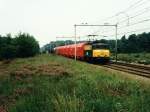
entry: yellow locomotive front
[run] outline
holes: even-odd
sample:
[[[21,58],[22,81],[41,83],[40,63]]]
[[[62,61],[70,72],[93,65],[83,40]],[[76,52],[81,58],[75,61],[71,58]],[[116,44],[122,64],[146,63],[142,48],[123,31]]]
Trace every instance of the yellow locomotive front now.
[[[103,62],[109,62],[110,58],[110,54],[109,45],[108,44],[100,43],[96,43],[92,44],[92,58],[95,60],[99,60]]]

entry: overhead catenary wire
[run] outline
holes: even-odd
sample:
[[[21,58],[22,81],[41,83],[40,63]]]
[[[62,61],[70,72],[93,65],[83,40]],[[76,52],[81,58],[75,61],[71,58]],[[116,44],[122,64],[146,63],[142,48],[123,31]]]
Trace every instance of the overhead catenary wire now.
[[[136,17],[140,16],[148,12],[150,12],[150,7],[144,8],[144,11],[141,12],[141,10],[136,12],[140,12],[140,13],[137,14],[133,16],[129,17],[130,20],[136,18]],[[122,23],[126,22],[128,19],[125,19],[117,23],[120,25]],[[108,30],[103,32],[104,34],[106,32],[114,31],[112,29],[111,30]],[[100,32],[100,30],[97,31],[93,33],[97,33]],[[131,24],[129,26],[132,26],[134,24],[135,25],[136,23]],[[143,21],[144,22],[144,21],[146,22],[145,20],[143,20],[141,22]],[[127,26],[124,26],[124,27],[127,27]],[[137,24],[138,24],[138,21]],[[119,29],[119,27],[118,28]],[[143,10],[143,9],[142,10]],[[139,22],[140,22],[140,21]]]
[[[123,11],[123,12],[127,12],[134,8],[134,9],[138,7],[139,6],[141,6],[146,3],[150,1],[148,0],[140,0],[136,2],[128,7],[128,8]],[[142,2],[144,3],[141,3]],[[139,3],[140,3],[140,4],[139,5]]]
[[[135,10],[139,5],[137,6],[136,5],[143,1],[145,2],[141,3],[143,4],[139,4],[142,5],[149,1],[149,0],[144,1],[144,0],[140,0],[136,2],[131,5],[126,9],[117,13],[114,15],[106,18],[100,21],[104,21],[104,22],[110,19],[114,19],[113,18],[117,17],[120,12],[127,12],[134,7]],[[136,6],[136,7],[135,8],[135,6]]]
[[[129,17],[130,20],[136,17],[140,16],[150,11],[150,7],[144,8],[144,11],[141,12],[141,10],[137,11],[137,12],[135,12],[136,13],[136,15],[132,16]],[[119,24],[127,21],[128,19],[125,19],[119,22]],[[140,12],[139,14],[138,12]],[[143,9],[142,9],[143,10]],[[138,13],[138,14],[137,13]]]
[[[150,7],[147,7],[143,9],[136,12],[136,15],[130,17],[130,15],[128,19],[125,19],[117,23],[119,24],[123,23],[129,20],[130,19],[132,19],[142,15],[145,14],[145,13],[150,11]],[[125,12],[126,13],[127,12],[134,7],[134,9],[138,7],[140,4],[140,6],[150,1],[150,0],[140,0],[131,5],[126,9],[122,11],[121,12]],[[117,14],[121,13],[119,12],[120,13],[118,13],[113,16],[111,16],[105,19],[105,20],[114,18],[115,17],[119,15]],[[93,34],[97,33],[101,30],[99,29],[98,31],[91,33]],[[143,10],[144,10],[144,11],[143,12]],[[139,14],[139,12],[140,12],[140,13]],[[137,15],[137,13],[138,13],[138,14]],[[111,29],[111,31],[112,31],[112,30]]]
[[[132,8],[133,10],[132,11],[136,9],[140,6],[140,7],[146,3],[150,1],[150,0],[139,0],[130,5],[127,9],[126,9],[122,11],[126,13],[127,12],[131,11]],[[140,16],[150,11],[150,7],[147,7],[141,10],[137,10],[139,11],[135,12],[136,14],[132,16],[130,14],[129,17],[130,20]],[[142,23],[150,21],[149,19],[147,20],[146,18],[145,20],[141,20],[137,22],[130,24],[130,26],[132,26]],[[105,22],[107,20],[112,19],[118,16],[117,14],[118,14],[118,13],[116,14],[107,18],[105,18]],[[119,25],[120,26],[120,24],[121,24],[127,21],[129,19],[124,19],[125,20],[121,20],[119,23],[118,21]],[[128,27],[126,26],[122,26],[122,27],[118,27],[118,29],[122,29]],[[102,29],[102,26],[98,31],[91,33],[94,34],[100,32],[100,29]],[[110,31],[106,31],[107,32],[111,32]],[[119,13],[121,12],[122,12],[121,10]],[[102,33],[105,33],[105,31],[104,32]],[[132,30],[131,32],[133,32]]]
[[[143,23],[148,22],[150,21],[150,17],[149,19],[140,20],[140,21],[133,23],[128,26],[126,25],[119,27],[118,26],[118,30],[121,29],[128,27],[129,27],[139,24]],[[107,30],[107,31],[101,33],[105,33],[113,31],[112,29],[111,30]],[[98,33],[98,32],[97,31],[97,33]]]
[[[127,32],[122,32],[117,34],[118,36],[121,35],[125,35],[131,33],[140,32],[141,31],[150,30],[150,27],[146,27],[148,28],[139,29]],[[114,35],[109,35],[106,37],[111,36],[116,36]]]
[[[128,27],[139,24],[144,23],[150,21],[150,17],[149,19],[145,19],[137,22],[135,23],[130,24],[130,26],[126,26],[118,27],[118,29],[122,29],[123,28]]]

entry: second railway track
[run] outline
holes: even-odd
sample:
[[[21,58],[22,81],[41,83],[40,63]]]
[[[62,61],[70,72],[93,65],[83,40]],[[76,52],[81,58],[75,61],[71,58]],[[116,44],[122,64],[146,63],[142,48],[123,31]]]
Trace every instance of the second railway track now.
[[[118,62],[117,63],[113,62],[107,65],[102,65],[105,67],[113,69],[120,71],[121,71],[133,74],[146,77],[149,78],[150,78],[150,67],[146,66],[137,65],[133,64],[124,63]]]

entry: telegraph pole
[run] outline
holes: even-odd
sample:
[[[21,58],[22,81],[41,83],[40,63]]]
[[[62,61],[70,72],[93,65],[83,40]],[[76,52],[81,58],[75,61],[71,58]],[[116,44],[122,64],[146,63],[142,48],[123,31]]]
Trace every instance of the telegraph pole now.
[[[117,35],[118,31],[117,32],[118,28],[119,22],[117,22],[116,25],[116,38],[115,51],[115,59],[117,63],[118,57],[118,41],[117,37],[118,33]],[[128,19],[127,26],[129,26],[129,19],[130,19],[128,14],[125,12],[123,11],[119,13],[115,16],[119,16],[120,14],[124,14]]]
[[[75,58],[74,56],[76,62],[76,60],[77,56],[76,58],[77,52],[76,53],[77,49],[77,44],[76,40],[77,42],[76,35],[76,27],[77,27],[75,23],[74,27],[75,31],[74,30],[75,34]]]
[[[115,59],[117,63],[118,51],[118,40],[117,35],[118,25],[116,24],[115,28],[116,26],[116,38],[115,51]]]

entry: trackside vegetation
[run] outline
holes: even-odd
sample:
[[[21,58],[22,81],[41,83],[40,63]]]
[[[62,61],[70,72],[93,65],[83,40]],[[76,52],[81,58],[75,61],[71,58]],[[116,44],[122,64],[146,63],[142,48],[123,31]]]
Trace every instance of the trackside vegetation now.
[[[148,83],[144,83],[138,80],[135,80],[119,74],[118,72],[108,70],[101,67],[95,65],[91,65],[83,62],[76,62],[73,60],[53,55],[40,55],[32,58],[22,59],[16,59],[8,63],[0,62],[0,109],[3,112],[7,111],[10,112],[149,112],[150,108],[150,87]]]
[[[0,36],[0,60],[9,59],[13,59],[18,57],[22,58],[35,56],[35,55],[39,53],[39,45],[37,41],[36,41],[34,37],[26,33],[19,33],[19,34],[13,37],[12,38],[11,34],[7,34],[6,36]]]
[[[125,54],[127,53],[124,54],[120,53],[122,54],[118,54],[118,60],[120,61],[124,61],[130,63],[136,63],[143,64],[147,65],[150,64],[150,53],[133,53]],[[115,56],[113,55],[112,54],[112,59],[116,60],[115,59]]]

